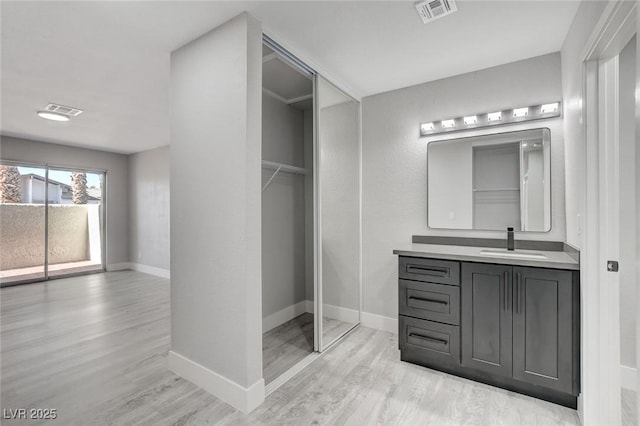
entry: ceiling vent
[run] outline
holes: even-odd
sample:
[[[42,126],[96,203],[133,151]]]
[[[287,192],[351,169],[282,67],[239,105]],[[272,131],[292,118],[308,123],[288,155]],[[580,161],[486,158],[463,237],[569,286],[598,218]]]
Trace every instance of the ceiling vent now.
[[[49,103],[44,109],[44,111],[57,113],[58,114],[63,114],[71,117],[75,117],[83,113],[84,111],[80,109],[51,103]]]
[[[455,0],[428,0],[426,1],[422,1],[415,4],[416,9],[422,20],[425,24],[448,15],[457,11]]]

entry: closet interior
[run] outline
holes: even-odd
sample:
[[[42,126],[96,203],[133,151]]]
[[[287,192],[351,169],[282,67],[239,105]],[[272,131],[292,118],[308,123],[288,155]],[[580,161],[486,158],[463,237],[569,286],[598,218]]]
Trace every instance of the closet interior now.
[[[360,231],[360,104],[265,37],[263,48],[262,146],[262,293],[263,329],[263,376],[268,390],[272,390],[355,327],[360,323]]]
[[[262,295],[263,323],[263,376],[267,385],[314,351],[314,221],[313,148],[313,76],[264,44],[263,49],[262,149],[263,164],[262,169]]]

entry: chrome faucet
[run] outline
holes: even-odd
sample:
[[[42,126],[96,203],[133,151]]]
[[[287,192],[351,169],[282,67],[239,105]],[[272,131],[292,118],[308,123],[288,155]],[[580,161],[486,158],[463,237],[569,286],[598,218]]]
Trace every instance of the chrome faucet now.
[[[510,251],[514,251],[514,228],[512,227],[508,227],[507,230],[507,250]]]

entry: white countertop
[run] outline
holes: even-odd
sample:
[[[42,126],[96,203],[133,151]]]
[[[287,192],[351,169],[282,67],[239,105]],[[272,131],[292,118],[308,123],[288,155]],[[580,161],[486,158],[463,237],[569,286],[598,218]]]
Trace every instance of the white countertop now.
[[[392,252],[396,255],[429,258],[455,260],[521,266],[525,266],[560,269],[576,270],[580,269],[579,261],[566,252],[562,251],[523,250],[517,249],[510,253],[526,255],[529,254],[536,256],[545,256],[540,258],[510,257],[508,253],[504,255],[498,254],[488,254],[488,252],[497,252],[504,251],[504,249],[485,247],[452,245],[409,243],[405,245],[401,245]]]

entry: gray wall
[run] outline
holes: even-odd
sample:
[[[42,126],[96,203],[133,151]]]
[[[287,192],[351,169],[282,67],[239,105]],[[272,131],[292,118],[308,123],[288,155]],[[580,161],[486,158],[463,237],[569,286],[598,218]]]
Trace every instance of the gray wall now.
[[[129,234],[130,262],[168,270],[170,261],[169,217],[170,203],[169,189],[170,181],[170,156],[169,145],[155,149],[133,154],[128,157],[129,175]]]
[[[638,281],[635,264],[637,260],[636,246],[637,226],[636,220],[637,216],[636,204],[638,196],[638,189],[636,185],[636,177],[637,171],[635,159],[636,155],[635,136],[635,92],[636,40],[635,38],[624,48],[619,58],[620,110],[620,168],[621,172],[620,191],[620,225],[621,229],[620,240],[620,315],[621,364],[632,367],[636,367],[636,313],[637,309],[636,288]]]
[[[461,132],[454,136],[419,138],[419,123],[519,106],[562,100],[562,92],[559,54],[555,53],[364,98],[362,102],[363,132],[363,311],[395,318],[397,314],[397,260],[391,251],[399,245],[409,243],[413,234],[489,237],[505,238],[505,232],[457,231],[433,230],[427,228],[427,193],[426,146],[428,141],[475,135],[480,132]],[[501,131],[546,127],[551,129],[552,187],[552,230],[548,233],[517,234],[517,238],[565,241],[564,191],[564,147],[562,119],[551,119],[532,123],[501,127]]]
[[[262,381],[261,204],[261,96],[262,32],[260,24],[244,13],[175,51],[171,55],[172,94],[171,151],[171,302],[172,350],[247,389]]]
[[[428,179],[428,196],[433,205],[428,211],[429,218],[428,223],[432,228],[456,228],[469,229],[473,228],[473,220],[472,163],[473,159],[471,143],[465,142],[455,143],[433,143],[429,145],[428,168],[428,176],[436,176],[440,179]]]
[[[107,233],[106,237],[107,249],[107,265],[129,262],[128,193],[128,163],[126,155],[94,150],[2,136],[0,146],[0,159],[76,168],[100,169],[107,171],[107,192],[106,196],[107,214]]]
[[[262,315],[265,317],[278,311],[305,300],[305,176],[286,173],[279,173],[262,194]],[[265,94],[263,98],[262,153],[263,159],[297,166],[304,167],[304,113]],[[273,170],[263,170],[262,177],[263,184],[273,175]]]

